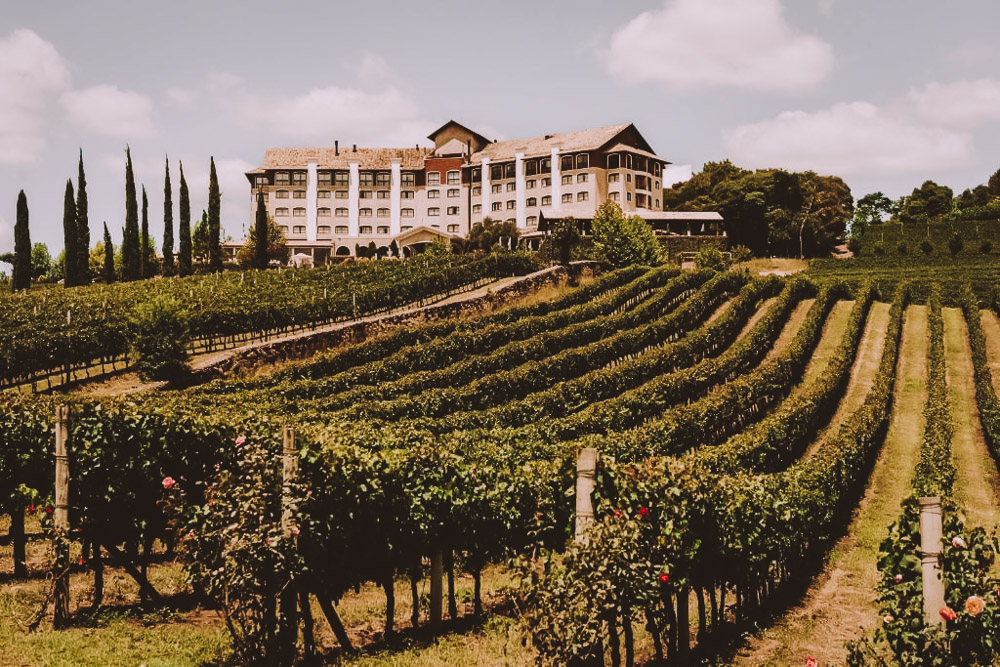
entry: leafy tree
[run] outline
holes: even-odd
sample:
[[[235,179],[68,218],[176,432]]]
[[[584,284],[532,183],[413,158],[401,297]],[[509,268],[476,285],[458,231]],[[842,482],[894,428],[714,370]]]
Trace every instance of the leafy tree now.
[[[50,253],[45,243],[34,243],[31,249],[31,273],[32,279],[36,280],[50,272],[52,261]]]
[[[149,247],[150,245],[150,239],[148,225],[148,200],[145,187],[143,185],[142,190],[142,211],[140,245],[141,250],[140,257],[140,274],[142,278],[150,278],[153,272],[150,257]]]
[[[208,202],[208,217],[209,239],[208,253],[210,270],[216,272],[222,272],[221,224],[220,220],[221,198],[215,164],[212,156],[210,168],[210,180]]]
[[[91,283],[91,277],[89,263],[90,239],[88,200],[86,185],[86,181],[81,148],[79,157],[78,174],[78,183],[76,205],[76,226],[78,234],[76,267],[78,284],[85,285]]]
[[[958,254],[964,247],[964,242],[958,232],[954,232],[949,240],[949,251],[953,256]]]
[[[881,192],[877,191],[866,195],[857,200],[851,226],[851,237],[861,238],[867,230],[869,226],[881,224],[886,217],[892,214],[894,207],[894,202]]]
[[[200,262],[204,263],[208,258],[209,246],[209,225],[207,212],[203,210],[201,218],[195,227],[192,236],[192,248],[194,256],[198,258]]]
[[[502,222],[496,221],[487,216],[480,224],[474,226],[469,234],[467,247],[471,250],[477,250],[490,251],[502,238],[505,248],[509,238],[518,239],[520,234],[515,223],[511,222]]]
[[[265,228],[263,233],[266,239],[266,243],[262,244],[257,243],[261,233],[256,224],[252,229],[247,240],[236,256],[241,265],[258,267],[259,255],[260,248],[264,249],[264,269],[272,259],[284,264],[288,261],[289,252],[284,235],[271,217],[265,214]]]
[[[138,218],[138,208],[134,175],[129,147],[127,149],[126,178],[126,218],[123,232],[122,253],[122,280],[127,281],[138,280],[141,276],[139,223]]]
[[[109,284],[115,282],[115,265],[114,248],[106,221],[104,224],[104,235],[103,246],[104,254],[103,275],[104,281]]]
[[[620,206],[615,201],[607,200],[598,207],[592,223],[594,242],[594,247],[599,257],[616,267],[620,267],[635,264],[651,264],[659,261],[661,253],[659,244],[651,227],[639,215],[626,218]]]
[[[32,251],[29,228],[29,212],[25,192],[21,190],[18,196],[16,208],[16,219],[14,229],[14,245],[13,270],[11,283],[12,291],[17,291],[29,289],[31,280],[31,255]]]
[[[164,276],[173,276],[176,271],[173,248],[174,244],[173,218],[172,205],[172,191],[170,179],[169,164],[169,159],[165,157],[164,200],[164,221],[163,244],[162,248],[163,256],[163,265],[162,272]]]
[[[957,196],[955,200],[955,204],[958,209],[963,210],[985,206],[989,204],[992,197],[988,186],[984,185],[979,185],[972,189],[967,189]]]
[[[179,197],[179,239],[178,272],[181,277],[187,276],[192,273],[192,245],[190,219],[190,204],[188,187],[184,176],[182,163],[179,163],[180,176]]]
[[[717,247],[705,245],[701,248],[695,258],[695,264],[700,269],[713,269],[719,271],[726,270],[728,263],[723,254]]]
[[[78,232],[76,223],[77,209],[72,182],[67,179],[64,200],[64,215],[63,220],[65,253],[64,276],[64,287],[70,287],[80,284],[78,263],[79,259],[78,244]]]
[[[926,219],[933,219],[944,215],[952,211],[953,199],[953,192],[949,187],[936,184],[935,182],[927,180],[920,187],[914,189],[911,195],[907,197],[899,213],[899,219],[905,223],[919,222]]]
[[[987,188],[991,198],[1000,197],[1000,169],[999,169],[991,175],[987,183]]]
[[[571,217],[554,220],[550,226],[550,233],[549,240],[552,244],[557,254],[559,263],[566,266],[570,263],[573,248],[580,244],[581,238],[576,220]]]
[[[174,380],[180,378],[187,370],[187,345],[190,340],[190,328],[189,317],[180,300],[168,296],[160,295],[137,305],[130,323],[134,335],[132,346],[137,358],[137,368],[142,378],[148,380]]]

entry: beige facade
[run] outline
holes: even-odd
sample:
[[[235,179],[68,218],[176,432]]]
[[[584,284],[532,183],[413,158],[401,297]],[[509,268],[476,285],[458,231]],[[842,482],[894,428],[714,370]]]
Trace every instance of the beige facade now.
[[[498,221],[513,221],[525,234],[535,230],[542,215],[549,219],[567,215],[588,219],[606,198],[614,198],[627,213],[662,211],[662,170],[668,162],[659,158],[634,126],[629,124],[501,142],[492,141],[451,120],[429,136],[435,147],[403,149],[343,147],[286,149],[267,149],[263,164],[246,174],[251,184],[249,218],[253,220],[259,188],[264,191],[268,213],[284,232],[293,253],[306,250],[321,264],[331,255],[354,255],[356,245],[386,248],[402,233],[424,227],[455,237],[466,237],[473,226],[488,217]]]

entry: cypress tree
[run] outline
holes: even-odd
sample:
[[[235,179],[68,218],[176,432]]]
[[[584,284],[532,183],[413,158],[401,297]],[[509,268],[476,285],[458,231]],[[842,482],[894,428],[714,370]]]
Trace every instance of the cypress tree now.
[[[254,267],[262,270],[267,268],[268,262],[268,239],[269,233],[267,212],[264,201],[263,189],[258,190],[257,208],[255,226],[253,233],[255,237],[255,246]]]
[[[210,168],[210,183],[208,201],[209,249],[209,269],[214,272],[222,272],[222,264],[221,233],[220,216],[221,200],[214,158],[212,156]]]
[[[148,203],[147,194],[144,185],[142,187],[142,212],[140,250],[140,274],[143,279],[150,277],[149,237],[148,228]]]
[[[64,287],[71,287],[79,284],[79,254],[77,249],[78,241],[78,234],[76,222],[77,214],[76,203],[71,179],[67,179],[64,201],[64,217],[63,221],[64,231]]]
[[[77,268],[77,274],[78,284],[85,285],[90,283],[91,279],[89,266],[90,254],[90,236],[87,188],[81,149],[80,153],[78,173],[78,182],[76,206],[76,223],[78,234],[77,249],[78,253]]]
[[[167,158],[165,162],[164,203],[164,219],[163,246],[162,250],[163,254],[163,270],[162,272],[164,276],[173,276],[175,272],[173,247],[174,243],[172,206],[172,197],[169,167],[169,159]]]
[[[12,291],[29,289],[31,279],[31,247],[29,227],[29,215],[25,192],[21,190],[18,196],[16,207],[16,219],[14,229],[14,240],[15,244],[12,283]]]
[[[126,211],[125,226],[123,232],[122,255],[122,280],[127,281],[137,280],[140,276],[139,234],[138,221],[138,209],[130,149],[127,148],[126,181]]]
[[[106,222],[104,224],[104,261],[103,276],[105,283],[110,284],[115,281],[114,250],[112,240]]]
[[[190,219],[190,204],[188,187],[184,176],[182,163],[179,163],[180,173],[179,200],[179,243],[178,270],[181,277],[192,274],[192,249]]]

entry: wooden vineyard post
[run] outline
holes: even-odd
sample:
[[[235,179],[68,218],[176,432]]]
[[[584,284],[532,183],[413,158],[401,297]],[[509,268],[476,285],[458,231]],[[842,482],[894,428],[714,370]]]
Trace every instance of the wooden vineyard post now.
[[[54,516],[55,540],[54,593],[53,597],[54,617],[54,627],[58,629],[67,626],[69,619],[69,544],[68,540],[69,524],[69,475],[67,445],[69,437],[69,406],[61,405],[56,408],[55,439],[55,507]]]
[[[580,542],[586,542],[585,531],[593,523],[594,517],[592,498],[592,494],[595,484],[595,479],[598,456],[596,448],[588,447],[580,450],[577,467],[575,541]]]
[[[292,485],[296,477],[298,460],[296,448],[296,434],[294,428],[286,427],[282,429],[282,512],[281,521],[283,540],[293,541],[294,524],[291,506],[292,492]],[[279,644],[282,648],[281,665],[291,665],[295,662],[298,631],[298,615],[297,611],[298,599],[297,582],[289,581],[280,595],[280,614],[279,635],[282,639]]]
[[[924,497],[919,499],[920,512],[919,525],[921,544],[920,551],[922,566],[922,579],[925,620],[928,624],[940,624],[944,622],[939,612],[946,606],[944,586],[942,576],[941,549],[940,545],[943,533],[942,524],[941,502],[939,497]]]
[[[433,628],[439,626],[442,620],[443,598],[442,580],[443,572],[443,552],[438,548],[431,557],[430,586],[429,605],[430,623]]]

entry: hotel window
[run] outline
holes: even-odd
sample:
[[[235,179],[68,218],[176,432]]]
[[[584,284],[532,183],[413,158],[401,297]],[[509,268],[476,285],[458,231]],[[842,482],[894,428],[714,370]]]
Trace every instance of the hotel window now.
[[[490,169],[490,180],[501,180],[503,177],[503,169],[502,165],[493,165]]]
[[[577,193],[577,201],[587,201],[589,198],[589,193],[585,191]]]
[[[281,226],[280,225],[279,230],[283,236],[287,236],[289,232],[289,228],[286,226]]]
[[[506,207],[508,210],[512,210],[516,208],[516,201],[514,200],[508,200],[506,203]]]
[[[305,217],[306,213],[306,209],[303,207],[297,207],[293,209],[293,217]]]
[[[561,184],[564,185],[568,185],[573,183],[573,178],[571,174],[563,174],[561,178]]]
[[[304,234],[305,232],[305,226],[298,225],[293,227],[293,234]]]
[[[502,192],[502,184],[498,183],[491,185],[491,192],[496,193],[498,193]]]
[[[372,232],[372,226],[368,225],[364,225],[366,226],[360,226],[359,230],[359,234],[371,234]]]
[[[391,174],[387,172],[378,172],[376,175],[376,185],[380,187],[389,187],[391,184]]]
[[[480,196],[481,194],[481,186],[474,186],[472,189],[472,195],[475,196]]]
[[[456,170],[451,171],[447,172],[447,184],[452,185],[460,183],[460,171]]]
[[[549,177],[545,177],[541,179],[541,187],[550,187],[551,185],[551,178]]]
[[[388,191],[380,191],[382,190],[378,191],[376,195],[378,199],[389,199],[390,197],[390,192]]]
[[[269,184],[267,176],[258,176],[255,178],[255,182],[258,187],[266,186]]]
[[[541,198],[541,206],[547,206],[551,205],[551,201],[552,199],[550,195],[546,195]]]
[[[317,217],[331,217],[331,209],[326,207],[322,207],[317,209]]]
[[[638,155],[635,159],[636,163],[636,171],[648,172],[649,171],[646,158]]]
[[[349,185],[349,172],[339,171],[334,174],[334,184],[338,186],[345,186]]]
[[[432,198],[440,198],[440,191],[436,189],[432,189],[434,190],[428,190],[427,193],[427,198],[431,199]]]
[[[537,205],[537,199],[533,197],[531,197],[526,199],[526,206],[532,207]]]
[[[607,156],[607,167],[610,171],[610,169],[616,169],[620,168],[620,156],[616,153]]]
[[[359,217],[372,217],[372,209],[370,208],[363,208],[359,209]]]
[[[626,175],[626,180],[627,182],[631,182],[632,180],[632,174],[628,173]]]
[[[459,225],[457,224],[451,224],[447,226],[447,231],[450,233],[457,233],[459,230]]]
[[[562,203],[567,203],[572,201],[572,193],[563,193],[561,199]]]
[[[331,191],[327,190],[321,190],[317,192],[318,199],[319,198],[323,199],[327,199],[331,198]]]
[[[412,229],[413,227],[410,225],[405,225],[401,227],[401,231],[407,231]]]
[[[576,169],[585,169],[589,168],[589,154],[585,153],[576,155]]]
[[[574,169],[574,160],[573,156],[569,155],[570,156],[562,156],[560,163],[560,167],[561,171],[569,171]]]
[[[507,185],[506,190],[509,192],[515,191],[516,187],[516,182],[508,182]]]
[[[293,198],[296,199],[305,199],[305,195],[306,195],[305,191],[301,190],[296,190],[294,191],[293,192]]]
[[[378,208],[377,211],[377,217],[389,217],[391,211],[387,208]]]
[[[297,171],[292,173],[292,183],[296,185],[305,185],[307,182],[307,172]]]
[[[515,178],[517,174],[516,173],[516,163],[510,163],[505,166],[505,178]]]
[[[432,224],[431,227],[435,229],[439,229],[440,227],[440,225],[438,224]]]
[[[435,171],[433,172],[427,172],[427,185],[440,185],[440,172]]]
[[[461,196],[460,195],[460,189],[456,188],[452,188],[447,191],[447,195],[449,198],[453,198]]]
[[[491,210],[494,211],[498,211],[502,210],[502,202],[492,202],[491,205]]]
[[[526,219],[526,224],[530,226],[534,226],[537,225],[538,220],[537,216],[528,216]]]
[[[331,227],[327,225],[322,225],[317,227],[317,234],[321,236],[326,236],[330,235],[331,231]]]
[[[401,175],[401,185],[411,187],[415,187],[415,174],[412,172],[403,172]]]
[[[627,194],[627,201],[631,202],[632,200],[632,193],[630,192],[628,193]]]
[[[280,207],[275,209],[275,217],[281,217],[288,216],[289,212],[289,209],[284,207]]]
[[[481,182],[481,168],[474,168],[471,172],[471,178],[472,182]]]
[[[335,213],[336,217],[348,217],[349,213],[348,208],[341,207],[336,209]]]
[[[440,208],[438,207],[430,207],[432,208],[428,208],[427,213],[428,216],[439,216],[440,214]]]
[[[458,215],[459,213],[459,207],[455,206],[451,207],[448,207],[446,211],[447,215]]]
[[[472,208],[472,213],[475,214],[481,214],[481,210],[482,210],[481,204],[474,204]]]
[[[537,175],[537,161],[533,160],[529,160],[525,162],[525,174],[528,176]]]
[[[276,185],[286,185],[290,184],[290,178],[288,172],[278,172],[276,175]]]
[[[608,176],[608,183],[616,183],[620,181],[620,174],[618,173],[609,173]]]
[[[627,169],[633,169],[633,158],[632,154],[626,153],[624,156],[624,167]]]
[[[611,191],[613,192],[609,192],[609,198],[611,201],[618,202],[620,198],[620,193],[617,191]]]
[[[588,178],[589,174],[587,173],[581,173],[577,175],[576,183],[584,183],[588,181]]]
[[[536,186],[536,180],[534,179],[530,179],[526,181],[526,189],[534,189]]]
[[[401,217],[414,217],[414,208],[402,208],[400,212]]]
[[[348,199],[348,191],[344,190],[339,190],[335,192],[335,197],[338,199]]]
[[[656,178],[660,177],[661,173],[661,164],[657,161],[654,165],[653,173]]]
[[[361,172],[359,175],[360,186],[367,187],[372,187],[374,183],[374,175],[370,172]]]
[[[335,227],[335,233],[339,235],[344,235],[348,234],[348,226],[341,225]]]
[[[659,181],[654,181],[654,190],[659,190],[660,188],[660,186]]]
[[[389,227],[387,226],[377,226],[376,231],[379,234],[389,234]]]
[[[281,199],[287,199],[289,196],[289,191],[285,190],[278,190],[275,192],[276,198]]]
[[[329,172],[318,172],[317,177],[317,181],[318,185],[331,185],[332,181],[332,174]]]
[[[551,158],[545,158],[540,160],[540,165],[539,172],[540,174],[546,172],[551,171]]]
[[[413,199],[415,195],[414,191],[406,190],[408,191],[402,191],[401,194],[401,198],[404,199]]]
[[[372,197],[372,191],[370,190],[360,190],[359,195],[360,199],[371,199]]]

